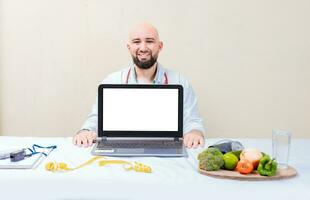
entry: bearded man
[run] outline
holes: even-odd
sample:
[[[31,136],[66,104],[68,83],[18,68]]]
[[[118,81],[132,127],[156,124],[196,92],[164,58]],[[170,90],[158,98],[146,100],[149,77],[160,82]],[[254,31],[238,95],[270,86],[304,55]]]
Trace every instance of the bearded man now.
[[[132,29],[129,35],[129,39],[127,45],[127,47],[132,57],[133,64],[127,68],[120,70],[109,75],[102,83],[109,84],[178,84],[183,86],[184,93],[183,124],[183,131],[184,145],[188,148],[194,148],[204,145],[204,134],[203,136],[204,129],[201,117],[199,116],[197,104],[197,99],[190,84],[181,74],[165,68],[159,63],[157,62],[158,56],[163,47],[163,43],[160,39],[157,29],[149,23],[141,23]],[[73,139],[73,143],[79,146],[88,147],[92,145],[97,136],[98,108],[97,102],[96,102],[81,129],[75,136]]]

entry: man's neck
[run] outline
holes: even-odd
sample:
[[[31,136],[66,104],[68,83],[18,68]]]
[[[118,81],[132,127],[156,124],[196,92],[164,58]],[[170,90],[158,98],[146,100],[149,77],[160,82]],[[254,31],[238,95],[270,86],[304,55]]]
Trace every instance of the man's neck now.
[[[157,64],[156,62],[153,66],[148,69],[140,69],[139,67],[135,66],[136,76],[137,76],[137,80],[141,80],[145,81],[149,83],[153,83],[152,82],[154,79],[156,74],[157,68]]]

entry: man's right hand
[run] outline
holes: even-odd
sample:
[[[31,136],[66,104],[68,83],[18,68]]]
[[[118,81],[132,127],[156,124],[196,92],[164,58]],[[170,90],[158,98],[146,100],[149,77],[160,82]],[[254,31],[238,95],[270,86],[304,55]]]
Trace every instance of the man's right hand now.
[[[82,130],[77,133],[77,134],[73,139],[73,144],[78,146],[80,147],[84,146],[82,147],[88,147],[92,146],[93,143],[97,137],[97,134],[93,131],[86,130]]]

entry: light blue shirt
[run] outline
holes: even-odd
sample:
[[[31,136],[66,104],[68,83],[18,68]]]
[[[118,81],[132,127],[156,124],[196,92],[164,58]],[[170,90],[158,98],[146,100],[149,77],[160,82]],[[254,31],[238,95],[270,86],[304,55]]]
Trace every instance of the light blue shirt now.
[[[156,84],[165,84],[167,76],[167,80],[168,84],[179,84],[183,86],[184,93],[183,102],[183,133],[185,134],[193,130],[198,130],[204,132],[203,120],[200,116],[198,111],[197,100],[196,96],[190,84],[181,74],[164,68],[158,63],[157,67],[157,71],[153,83]],[[137,80],[137,77],[133,66],[118,71],[111,74],[107,76],[107,78],[102,81],[102,84],[141,84],[142,82]],[[91,111],[81,129],[86,129],[91,130],[97,132],[98,128],[97,129],[98,123],[97,124],[98,116],[98,104],[96,99],[96,103],[93,106]]]

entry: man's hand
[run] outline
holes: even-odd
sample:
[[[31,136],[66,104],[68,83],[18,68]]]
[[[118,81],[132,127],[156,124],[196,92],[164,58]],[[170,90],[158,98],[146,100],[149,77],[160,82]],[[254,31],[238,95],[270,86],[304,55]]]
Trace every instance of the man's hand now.
[[[204,145],[204,138],[203,133],[197,130],[193,130],[188,133],[184,135],[184,143],[185,147],[190,148],[197,148],[199,146],[203,147]]]
[[[92,146],[92,145],[94,141],[97,137],[97,134],[95,132],[86,130],[82,130],[80,131],[79,131],[77,135],[73,138],[73,144],[78,146],[80,147],[84,146],[82,147],[88,147]]]

